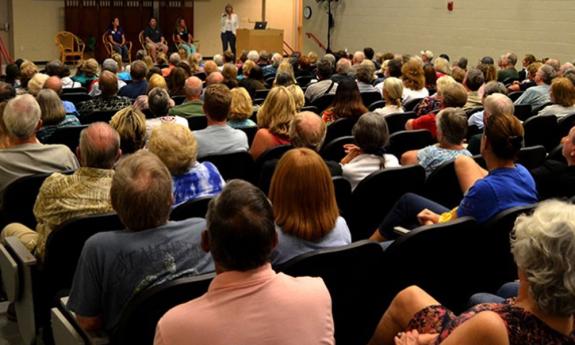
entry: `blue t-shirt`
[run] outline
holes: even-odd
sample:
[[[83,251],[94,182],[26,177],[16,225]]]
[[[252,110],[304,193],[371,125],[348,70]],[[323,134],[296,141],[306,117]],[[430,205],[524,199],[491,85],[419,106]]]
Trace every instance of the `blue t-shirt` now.
[[[176,176],[173,177],[173,186],[175,202],[174,203],[174,207],[179,205],[189,200],[192,200],[201,197],[211,197],[220,193],[224,187],[225,183],[216,166],[209,162],[204,162],[200,163],[196,162],[188,172],[182,175]]]
[[[214,264],[210,253],[204,252],[201,248],[201,234],[206,226],[205,220],[200,218],[191,218],[177,222],[170,222],[157,228],[139,231],[122,230],[98,233],[88,239],[85,244],[75,273],[68,303],[68,307],[79,315],[89,317],[102,316],[105,330],[110,331],[116,325],[122,309],[129,300],[140,291],[182,277],[206,273],[214,271]]]
[[[109,33],[112,37],[113,41],[119,44],[123,43],[122,42],[122,37],[124,34],[124,30],[120,27],[116,28],[118,29],[109,28]]]
[[[501,168],[493,170],[484,178],[477,181],[468,191],[461,202],[457,211],[457,217],[470,216],[475,218],[478,223],[484,223],[500,212],[513,207],[522,206],[533,204],[538,202],[538,196],[535,183],[531,175],[526,168],[519,164],[514,168]]]

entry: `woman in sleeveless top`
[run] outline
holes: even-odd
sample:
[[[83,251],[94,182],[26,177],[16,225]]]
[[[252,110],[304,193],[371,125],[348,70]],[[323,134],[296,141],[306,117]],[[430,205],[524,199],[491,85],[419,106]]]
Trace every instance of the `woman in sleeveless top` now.
[[[575,344],[574,324],[575,300],[575,260],[575,206],[564,202],[554,200],[541,203],[531,215],[522,215],[517,218],[511,243],[512,252],[519,271],[519,292],[517,298],[508,300],[501,304],[490,303],[477,305],[461,315],[456,316],[423,290],[414,285],[400,292],[394,299],[382,318],[369,344],[459,344],[473,344],[518,345],[536,344],[557,345]]]

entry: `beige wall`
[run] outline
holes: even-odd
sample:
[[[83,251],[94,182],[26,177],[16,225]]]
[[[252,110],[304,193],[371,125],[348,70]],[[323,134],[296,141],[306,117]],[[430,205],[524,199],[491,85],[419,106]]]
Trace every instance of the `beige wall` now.
[[[55,59],[59,57],[59,53],[57,48],[54,43],[54,38],[57,32],[64,29],[64,1],[60,0],[12,0],[13,19],[14,55],[17,58],[24,58],[36,61],[46,61]]]
[[[551,56],[567,61],[575,59],[575,32],[572,27],[575,10],[575,1],[550,0],[546,1],[532,0],[455,0],[455,9],[451,13],[447,11],[447,0],[397,0],[393,1],[361,0],[342,0],[332,5],[335,10],[335,27],[332,33],[332,49],[347,49],[351,52],[370,45],[377,51],[387,51],[414,54],[423,49],[430,49],[437,55],[444,52],[449,54],[453,59],[463,56],[468,57],[470,62],[474,63],[483,55],[499,56],[507,51],[515,51],[520,57],[527,53],[533,53],[536,57]],[[315,0],[304,0],[304,4],[312,7],[314,16],[309,20],[304,19],[303,32],[313,32],[326,44],[327,11],[320,8]],[[304,37],[304,51],[312,50],[320,53],[319,47],[309,39]]]
[[[240,28],[253,28],[255,21],[260,21],[262,13],[262,4],[261,0],[196,0],[194,12],[195,13],[194,28],[195,38],[200,40],[200,49],[203,55],[210,56],[221,52],[220,27],[220,16],[223,11],[226,4],[229,3],[234,7],[234,11],[238,14],[240,21]],[[266,0],[266,18],[269,28],[280,29],[284,29],[284,40],[289,43],[292,47],[295,46],[296,40],[295,0]]]

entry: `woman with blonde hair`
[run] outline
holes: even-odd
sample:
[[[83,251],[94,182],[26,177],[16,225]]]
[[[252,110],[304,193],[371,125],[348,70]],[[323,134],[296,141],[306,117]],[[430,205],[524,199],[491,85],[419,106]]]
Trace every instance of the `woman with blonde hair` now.
[[[138,109],[131,107],[126,107],[115,114],[110,121],[110,126],[114,128],[120,135],[120,144],[123,155],[130,154],[135,152],[144,147],[146,138],[146,119],[144,114]]]
[[[276,146],[289,144],[289,127],[292,120],[296,114],[296,106],[293,97],[287,88],[282,86],[278,86],[271,89],[263,104],[258,111],[257,116],[257,122],[259,129],[256,133],[250,151],[251,155],[256,159],[264,152]]]
[[[35,74],[39,72],[39,70],[36,64],[35,65],[32,61],[26,60],[20,65],[20,84],[21,88],[25,89],[28,87],[28,83],[32,78]]]
[[[79,82],[82,86],[90,91],[92,82],[98,79],[99,65],[96,59],[91,58],[86,60],[82,63],[78,69],[76,75],[71,79],[76,82]]]
[[[306,148],[297,148],[288,151],[280,160],[273,175],[269,193],[269,197],[273,205],[275,220],[278,230],[278,244],[272,254],[272,263],[281,264],[299,255],[315,250],[343,246],[351,243],[351,234],[345,221],[339,214],[330,172],[323,159],[313,150]],[[305,194],[305,198],[300,197]]]
[[[273,84],[275,87],[278,80],[277,76],[281,75],[285,74],[289,75],[290,82],[294,84],[297,84],[293,67],[291,63],[290,63],[288,59],[284,59],[279,65],[277,69],[276,76],[276,77]]]
[[[437,57],[439,58],[436,58],[433,64],[435,70],[438,78],[447,75],[451,75],[451,70],[449,62],[447,59],[441,57]]]
[[[403,64],[401,69],[402,73],[402,78],[404,86],[402,98],[404,104],[413,99],[423,98],[429,96],[429,92],[425,87],[425,78],[422,61],[417,58],[413,57]]]
[[[231,90],[231,95],[232,97],[230,109],[230,113],[228,117],[228,125],[233,128],[239,129],[243,128],[256,127],[257,125],[249,118],[253,112],[253,105],[252,100],[249,94],[245,88],[241,87],[238,87]]]
[[[550,92],[550,99],[553,104],[545,107],[537,115],[554,115],[558,117],[562,117],[569,114],[575,113],[575,87],[569,79],[564,77],[560,77],[554,79],[551,85]]]
[[[79,119],[74,115],[70,114],[66,114],[63,104],[56,92],[50,89],[43,89],[38,92],[38,94],[36,98],[40,106],[41,112],[42,126],[37,133],[37,138],[42,142],[46,142],[51,135],[59,128],[73,126],[77,126],[81,125]]]
[[[198,147],[197,142],[193,134],[188,127],[173,123],[165,123],[160,126],[154,128],[147,144],[147,149],[158,156],[166,166],[171,173],[173,181],[174,207],[194,199],[201,197],[209,197],[214,196],[220,193],[224,187],[225,183],[218,170],[211,162],[198,162],[197,157]]]
[[[403,84],[401,80],[393,77],[389,77],[384,80],[383,85],[383,90],[382,95],[385,102],[385,106],[381,108],[375,109],[374,112],[381,115],[386,115],[394,113],[403,113],[404,111],[402,104]]]
[[[500,303],[491,303],[479,304],[457,316],[419,287],[411,286],[398,293],[384,314],[369,344],[373,345],[386,344],[404,344],[408,345],[425,344],[481,344],[504,345],[541,344],[554,345],[565,344],[575,344],[574,325],[575,303],[575,205],[555,200],[542,202],[531,215],[522,215],[517,218],[511,240],[511,251],[518,269],[519,285],[518,296]]]
[[[458,83],[450,76],[444,76],[437,79],[436,84],[436,93],[430,96],[425,97],[415,109],[416,115],[419,116],[431,113],[441,107],[441,101],[440,96],[445,89],[449,86]]]
[[[300,86],[296,84],[293,84],[286,87],[291,94],[294,99],[296,107],[296,112],[299,112],[301,109],[305,104],[305,95],[303,91]]]

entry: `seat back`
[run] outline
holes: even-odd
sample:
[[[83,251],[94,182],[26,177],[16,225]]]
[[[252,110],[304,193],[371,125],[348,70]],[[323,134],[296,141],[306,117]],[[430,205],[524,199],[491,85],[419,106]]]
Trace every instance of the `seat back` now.
[[[156,326],[159,320],[167,311],[176,306],[201,296],[207,291],[210,283],[216,274],[213,273],[192,277],[180,278],[148,289],[143,291],[130,300],[122,310],[117,327],[111,336],[112,344],[123,345],[152,345],[154,340]]]
[[[468,109],[465,111],[466,115],[468,118],[475,113],[483,110],[483,107],[481,106],[477,107],[476,107]]]
[[[318,114],[320,114],[332,104],[335,97],[335,95],[333,94],[325,94],[315,99],[310,105],[315,106],[318,110]]]
[[[299,86],[302,87],[302,88],[306,86],[311,82],[312,78],[311,76],[298,76],[300,77],[296,77],[296,81]]]
[[[449,222],[419,227],[400,237],[385,250],[386,262],[393,263],[386,273],[390,279],[391,293],[386,299],[390,302],[394,295],[408,286],[415,285],[420,287],[450,309],[458,312],[465,310],[468,298],[477,291],[477,263],[476,256],[482,251],[488,252],[488,250],[477,246],[477,238],[481,236],[478,225],[472,217],[463,217]],[[450,266],[446,270],[446,264]]]
[[[519,104],[514,106],[514,114],[519,120],[524,121],[531,117],[532,116],[532,112],[531,105],[527,104]]]
[[[381,101],[382,100],[382,96],[380,92],[374,92],[363,92],[360,94],[364,105],[369,108],[371,104],[377,101]]]
[[[261,89],[259,90],[255,90],[255,99],[262,98],[260,99],[265,99],[269,93],[270,90],[268,89]]]
[[[510,244],[510,235],[513,229],[516,218],[521,214],[525,213],[529,213],[534,209],[535,205],[515,207],[501,212],[495,216],[481,227],[481,236],[476,243],[484,250],[476,253],[481,256],[482,265],[481,269],[478,273],[482,278],[478,283],[478,291],[489,292],[495,293],[502,284],[517,279],[517,268],[511,253]]]
[[[202,157],[199,161],[208,161],[215,165],[222,176],[226,180],[237,179],[241,179],[252,182],[254,181],[254,161],[252,157],[248,152],[244,151],[245,152],[240,152],[222,155],[218,155]]]
[[[89,94],[82,92],[71,92],[67,93],[61,93],[60,98],[64,101],[68,101],[73,103],[76,105],[84,101],[89,100],[92,98]]]
[[[528,170],[533,169],[541,166],[544,162],[547,155],[545,147],[541,145],[536,145],[538,146],[524,147],[519,151],[518,156],[517,163],[524,165]]]
[[[16,315],[18,322],[18,329],[24,345],[31,345],[36,343],[37,333],[37,321],[35,311],[35,299],[33,287],[33,273],[36,268],[36,259],[23,245],[17,237],[8,237],[4,244],[0,244],[0,266],[2,277],[2,281],[8,298],[14,305]]]
[[[514,91],[516,92],[512,92],[507,95],[511,100],[511,101],[515,102],[523,93],[523,91]]]
[[[324,142],[328,143],[332,141],[337,138],[345,136],[351,136],[352,129],[358,119],[352,118],[341,118],[328,125]]]
[[[334,185],[335,196],[339,211],[341,216],[346,217],[349,211],[349,203],[351,199],[351,195],[352,193],[351,188],[351,184],[344,178],[340,176],[336,176],[331,178]]]
[[[575,124],[575,113],[573,113],[558,118],[559,135],[561,138],[568,135],[570,130]]]
[[[372,102],[368,107],[369,111],[373,111],[379,108],[381,108],[385,106],[385,101],[383,100],[379,100]]]
[[[413,119],[417,117],[416,113],[412,111],[401,113],[394,113],[386,115],[385,118],[390,134],[405,130],[405,124],[409,119]]]
[[[368,241],[360,241],[350,245],[334,249],[325,249],[304,254],[293,259],[284,264],[280,269],[284,273],[294,276],[304,276],[321,277],[329,290],[332,300],[332,306],[335,329],[335,338],[337,344],[366,344],[371,337],[386,307],[382,302],[381,297],[387,287],[386,275],[381,273],[388,269],[385,264],[383,251],[379,243]]]
[[[207,212],[209,202],[211,201],[212,197],[202,197],[191,200],[186,201],[186,202],[175,207],[172,211],[170,215],[170,220],[178,221],[183,220],[190,218],[194,218],[198,217],[204,219]]]
[[[189,129],[192,131],[196,130],[200,130],[206,128],[207,126],[207,117],[204,115],[200,116],[194,116],[187,118],[188,122]]]
[[[46,300],[52,307],[53,301],[59,291],[67,289],[71,287],[74,274],[85,242],[93,235],[100,232],[116,230],[120,230],[125,228],[118,216],[114,213],[91,215],[85,216],[70,220],[62,224],[51,232],[46,241],[45,253],[42,267],[43,289],[46,294]]]
[[[186,99],[186,97],[182,95],[176,95],[178,96],[173,96],[171,97],[175,104],[176,105],[181,105]]]
[[[61,31],[56,34],[55,42],[63,49],[66,51],[72,51],[70,52],[76,51],[76,41],[80,39],[77,36],[70,32],[65,31]]]
[[[556,116],[552,115],[546,115],[544,116],[534,116],[528,119],[523,123],[524,131],[524,141],[526,147],[532,146],[543,145],[548,153],[560,143],[559,131]]]
[[[434,170],[428,177],[425,182],[424,195],[428,198],[446,207],[451,208],[458,206],[462,199],[463,195],[455,172],[454,161],[444,163]]]
[[[344,137],[339,137],[324,145],[321,149],[321,155],[325,160],[330,161],[334,161],[339,162],[346,155],[344,147],[345,144],[350,144],[354,142],[354,136],[342,136]]]
[[[255,125],[254,127],[250,127],[238,128],[241,130],[246,134],[248,140],[248,144],[251,148],[251,145],[254,139],[258,129]]]
[[[46,178],[52,174],[50,173],[43,174],[39,174],[22,177],[9,184],[4,191],[2,215],[5,222],[5,224],[16,222],[23,224],[31,229],[35,229],[36,225],[36,220],[33,211],[34,205],[40,188]]]
[[[310,105],[309,106],[305,106],[301,108],[301,112],[308,111],[312,112],[319,115],[320,112],[319,111],[317,107]]]
[[[111,43],[108,38],[109,34],[110,36],[110,32],[111,31],[107,30],[105,31],[104,31],[101,37],[101,39],[102,43],[106,50],[107,54],[107,56],[111,56],[113,52],[112,49]]]
[[[402,154],[407,151],[412,150],[420,149],[433,144],[436,142],[432,135],[430,131],[423,129],[419,130],[401,131],[391,134],[389,138],[389,143],[387,147],[387,152],[395,155],[399,160]]]
[[[423,99],[424,98],[418,98],[410,100],[403,105],[403,107],[406,112],[409,111],[413,111],[419,104]]]
[[[66,145],[73,153],[79,145],[79,139],[80,133],[83,129],[89,127],[86,125],[80,125],[82,126],[77,126],[63,127],[57,128],[53,134],[47,138],[46,143],[49,144],[61,144]]]
[[[266,162],[270,160],[279,159],[289,150],[293,148],[293,146],[288,144],[286,145],[282,145],[276,146],[264,152],[257,158],[255,162],[256,168],[256,175],[260,172],[263,165]]]
[[[147,53],[148,53],[147,50],[144,34],[144,33],[143,29],[138,35],[138,40],[143,50]]]
[[[109,123],[111,119],[115,114],[118,111],[114,110],[110,110],[112,111],[95,111],[89,114],[82,116],[79,118],[81,123],[84,124],[89,124],[97,122],[102,122]]]
[[[360,182],[352,193],[350,205],[350,212],[347,218],[348,224],[352,233],[352,237],[354,241],[369,238],[399,198],[404,194],[408,192],[418,193],[422,190],[425,178],[425,170],[419,165],[412,165],[398,168],[389,168],[379,171],[373,173]]]

